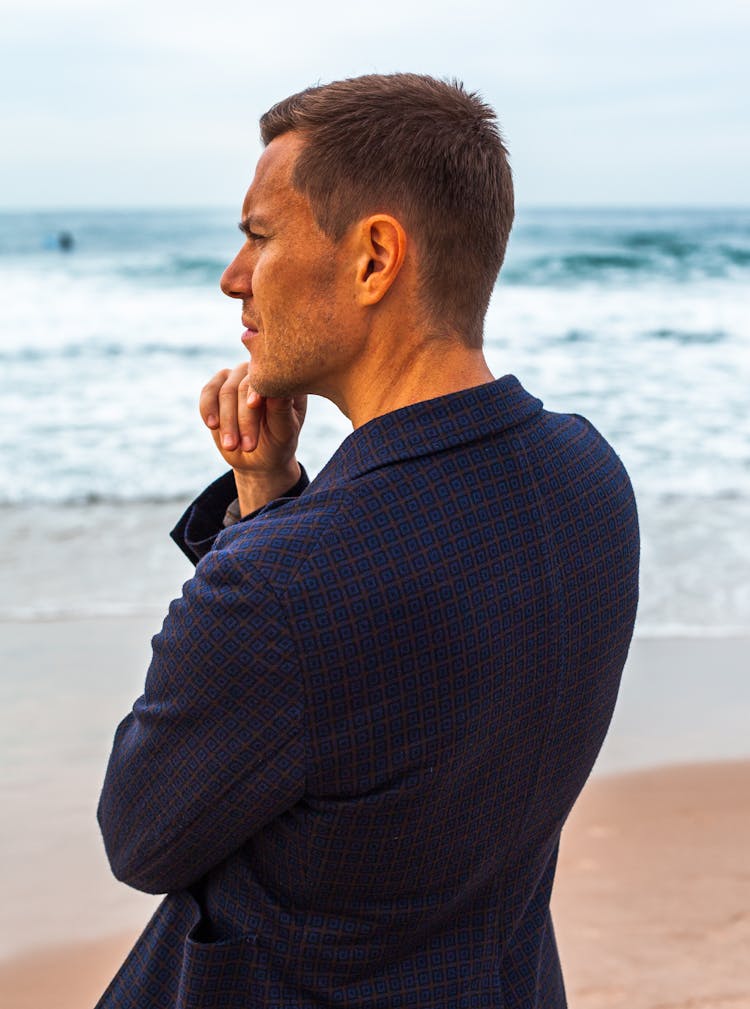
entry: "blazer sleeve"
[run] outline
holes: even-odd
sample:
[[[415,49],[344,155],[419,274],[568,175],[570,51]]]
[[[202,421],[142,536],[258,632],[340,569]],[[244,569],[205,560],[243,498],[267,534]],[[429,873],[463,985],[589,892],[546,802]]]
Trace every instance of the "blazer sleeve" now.
[[[227,532],[227,548],[222,548],[224,539],[198,564],[195,575],[184,587],[182,597],[172,603],[160,633],[155,636],[144,692],[117,729],[97,813],[113,875],[135,888],[152,893],[167,892],[190,885],[240,847],[265,824],[298,801],[304,793],[306,753],[302,686],[297,654],[283,606],[247,558],[247,550],[231,549],[235,536]]]
[[[237,494],[233,471],[230,470],[212,483],[191,503],[170,534],[174,541],[194,565],[212,549],[217,538],[224,529],[224,518],[228,507],[236,498]],[[306,489],[310,482],[304,467],[300,464],[300,479],[277,501],[297,497]],[[262,512],[263,507],[242,517],[241,521],[249,521]]]

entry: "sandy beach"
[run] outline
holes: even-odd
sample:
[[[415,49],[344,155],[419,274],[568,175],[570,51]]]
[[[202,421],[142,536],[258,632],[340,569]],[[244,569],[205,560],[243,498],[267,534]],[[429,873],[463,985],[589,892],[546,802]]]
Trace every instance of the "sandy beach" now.
[[[633,1009],[750,1009],[750,761],[680,766],[590,781],[564,830],[553,904],[558,939],[571,1009],[605,1009],[612,1006]]]
[[[633,644],[613,725],[598,764],[564,832],[554,903],[554,914],[571,1009],[750,1009],[750,686],[748,682],[746,638],[638,638]],[[5,1009],[82,1009],[95,1003],[158,900],[117,884],[109,873],[94,818],[99,787],[115,725],[140,690],[157,618],[141,617],[5,622],[1,628],[0,660],[13,675],[0,698],[8,715],[3,743],[3,765],[10,768],[1,795],[10,829],[0,842],[3,866],[4,918],[0,940],[0,1005]]]

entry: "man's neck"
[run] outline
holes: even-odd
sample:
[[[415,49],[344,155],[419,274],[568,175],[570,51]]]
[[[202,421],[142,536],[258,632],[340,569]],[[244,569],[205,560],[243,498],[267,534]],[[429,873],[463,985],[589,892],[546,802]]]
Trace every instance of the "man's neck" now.
[[[392,354],[383,360],[369,359],[367,367],[358,370],[338,405],[351,421],[355,429],[374,418],[412,404],[446,395],[493,381],[494,377],[487,364],[482,350],[470,348],[458,341],[434,337],[413,348],[411,352],[401,352],[395,361]]]

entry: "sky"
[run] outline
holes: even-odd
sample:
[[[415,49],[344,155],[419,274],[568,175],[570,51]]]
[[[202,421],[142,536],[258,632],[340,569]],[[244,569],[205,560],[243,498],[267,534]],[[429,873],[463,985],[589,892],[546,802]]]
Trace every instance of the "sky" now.
[[[241,201],[260,151],[257,118],[274,102],[311,84],[372,72],[413,71],[458,78],[495,106],[511,155],[518,205],[748,205],[750,195],[750,0],[516,0],[512,4],[496,0],[404,0],[291,2],[135,0],[0,0],[0,207],[235,206]]]

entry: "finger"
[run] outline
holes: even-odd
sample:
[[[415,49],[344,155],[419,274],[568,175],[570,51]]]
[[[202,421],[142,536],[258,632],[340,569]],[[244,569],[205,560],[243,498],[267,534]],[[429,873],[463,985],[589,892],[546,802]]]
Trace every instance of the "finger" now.
[[[199,400],[199,411],[202,419],[208,428],[214,429],[219,426],[219,391],[230,374],[230,369],[222,369],[202,388]]]
[[[249,407],[253,408],[257,408],[263,403],[264,399],[250,384],[249,375],[247,381],[247,402]]]
[[[298,427],[298,429],[302,427],[305,419],[308,399],[307,395],[295,396],[293,402],[293,410],[296,416]]]
[[[239,446],[239,435],[237,419],[239,386],[246,373],[246,366],[241,366],[231,371],[221,387],[218,394],[220,434],[220,440],[223,450],[233,451]]]
[[[245,376],[238,388],[238,408],[237,417],[240,441],[240,447],[243,452],[251,452],[255,450],[258,444],[264,411],[264,400],[250,386],[249,378]]]

